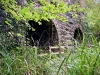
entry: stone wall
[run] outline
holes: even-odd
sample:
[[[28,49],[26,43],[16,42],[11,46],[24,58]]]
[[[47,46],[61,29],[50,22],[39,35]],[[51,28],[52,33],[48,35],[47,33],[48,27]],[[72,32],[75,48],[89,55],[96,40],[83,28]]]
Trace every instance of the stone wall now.
[[[82,40],[83,34],[83,23],[82,16],[84,16],[84,13],[82,12],[76,12],[78,13],[78,17],[74,19],[72,17],[72,12],[70,12],[63,15],[67,18],[65,19],[68,19],[68,22],[63,22],[56,19],[50,21],[53,23],[51,23],[54,27],[55,25],[56,31],[57,29],[57,34],[54,35],[56,39],[56,35],[57,37],[56,42],[57,40],[57,45],[69,47],[68,46],[75,44],[73,42],[76,38],[76,37],[79,33],[80,37],[77,38]],[[7,16],[4,12],[3,8],[0,7],[0,26],[3,26],[5,28],[0,27],[1,30],[3,30],[2,33],[4,31],[5,33],[8,28],[7,26],[6,28],[5,22],[4,22]],[[82,5],[83,5],[82,7],[84,7],[84,2],[82,1],[84,0],[64,0],[66,4],[67,3],[69,5],[76,3],[78,3]],[[27,0],[17,0],[18,4],[22,5],[22,6],[26,4]],[[54,31],[53,29],[52,31]],[[20,39],[22,39],[21,37]],[[24,40],[25,42],[25,39]]]
[[[49,35],[52,36],[50,35],[57,36],[58,37],[56,41],[55,39],[56,42],[57,40],[57,43],[53,45],[54,44],[49,44],[49,46],[54,46],[59,45],[57,46],[61,45],[59,46],[64,46],[68,48],[69,47],[75,45],[74,41],[75,43],[75,39],[78,43],[81,43],[82,42],[83,34],[83,25],[84,25],[83,21],[82,16],[84,16],[84,13],[82,12],[75,12],[79,15],[78,16],[77,18],[72,18],[73,12],[70,12],[62,15],[66,17],[67,20],[68,18],[68,21],[67,22],[63,22],[59,20],[55,19],[50,21],[53,22],[49,24],[52,26],[56,26],[55,27],[57,31],[57,34],[55,35],[53,35],[53,33]],[[80,1],[83,1],[81,0],[63,0],[69,5],[76,3],[80,3],[78,4],[84,3]],[[52,29],[51,31],[53,32],[55,30]],[[51,39],[51,37],[49,37],[47,38]],[[80,5],[83,7],[85,6]],[[35,25],[34,22],[33,25]],[[50,41],[55,41],[53,40]]]
[[[74,43],[75,39],[78,43],[81,43],[82,42],[83,34],[83,25],[84,25],[82,17],[84,16],[84,13],[82,12],[77,12],[78,16],[77,18],[73,19],[72,16],[72,12],[70,12],[63,15],[67,18],[65,19],[68,19],[68,22],[61,22],[61,21],[54,19],[56,20],[52,20],[57,29],[59,38],[59,43],[60,45],[68,47],[68,46],[72,46],[76,43]],[[67,1],[69,5],[74,4],[72,3],[77,3],[82,4],[82,0],[64,0]],[[81,5],[83,8],[84,6],[83,4],[83,6]]]

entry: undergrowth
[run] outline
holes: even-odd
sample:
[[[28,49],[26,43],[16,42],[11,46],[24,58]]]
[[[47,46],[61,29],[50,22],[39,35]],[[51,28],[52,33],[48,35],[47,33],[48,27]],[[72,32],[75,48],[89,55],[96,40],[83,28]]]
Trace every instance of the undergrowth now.
[[[71,52],[66,52],[60,57],[57,55],[52,55],[52,58],[49,57],[49,55],[43,56],[38,56],[37,48],[31,47],[18,47],[13,49],[9,51],[5,50],[0,50],[0,75],[100,75],[100,48],[98,43],[94,37],[92,37],[92,42],[93,46],[91,47],[92,46],[87,46],[86,41],[83,40],[83,42],[81,46],[80,47],[76,47],[74,52],[70,51]]]

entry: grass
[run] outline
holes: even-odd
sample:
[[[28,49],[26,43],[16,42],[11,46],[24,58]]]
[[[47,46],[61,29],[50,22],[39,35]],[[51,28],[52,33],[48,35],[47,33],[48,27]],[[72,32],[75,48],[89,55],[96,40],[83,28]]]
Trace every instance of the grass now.
[[[32,47],[27,48],[25,47],[18,47],[9,51],[6,50],[2,51],[1,49],[0,54],[1,55],[0,62],[0,75],[100,75],[100,47],[98,43],[94,37],[92,37],[92,42],[94,46],[92,47],[90,47],[86,46],[86,43],[83,39],[83,42],[81,46],[76,48],[74,52],[65,52],[60,58],[56,55],[51,55],[52,59],[48,56],[50,55],[39,57],[41,56],[37,56],[37,49]]]

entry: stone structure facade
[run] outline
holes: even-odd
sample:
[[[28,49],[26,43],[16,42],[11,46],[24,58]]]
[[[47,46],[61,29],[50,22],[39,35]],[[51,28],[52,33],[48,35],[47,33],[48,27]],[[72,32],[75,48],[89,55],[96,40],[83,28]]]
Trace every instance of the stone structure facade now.
[[[29,22],[30,25],[36,29],[36,31],[28,30],[27,33],[28,33],[27,37],[29,38],[29,44],[34,45],[32,46],[36,45],[40,47],[44,47],[46,50],[46,47],[51,46],[56,46],[56,45],[68,47],[69,46],[74,45],[73,41],[76,40],[80,43],[82,42],[83,34],[83,23],[82,16],[85,14],[82,12],[77,12],[78,16],[77,18],[73,19],[72,17],[73,13],[71,12],[65,14],[63,15],[67,18],[65,19],[68,19],[68,22],[63,22],[59,20],[55,19],[50,21],[51,22],[42,21],[42,25],[37,25],[39,24],[31,20]],[[1,7],[0,12],[0,24],[4,24],[4,23],[6,16],[3,9]],[[63,0],[66,2],[70,5],[75,3],[79,3],[79,4],[84,5],[84,3],[82,4],[82,0]],[[25,0],[21,1],[23,0],[17,0],[19,4],[24,5],[27,1]]]
[[[72,18],[73,12],[68,12],[70,13],[63,14],[68,20],[67,22],[63,22],[59,20],[55,19],[50,21],[49,23],[45,21],[43,21],[41,26],[37,25],[39,24],[33,21],[29,21],[29,23],[32,27],[36,28],[36,31],[35,32],[29,31],[29,35],[28,35],[31,40],[31,44],[36,45],[32,43],[32,41],[39,42],[37,43],[41,48],[41,46],[45,48],[46,47],[50,46],[54,46],[58,45],[59,46],[63,46],[67,48],[71,46],[75,45],[75,41],[78,41],[76,42],[81,43],[83,38],[83,25],[84,25],[83,21],[82,16],[84,16],[84,13],[82,12],[77,12],[78,16],[77,18]],[[83,2],[80,2],[83,0],[69,0],[71,1],[65,0],[65,2],[66,2],[70,5],[75,3],[79,3],[79,4],[83,5],[82,7],[84,7],[84,5]],[[37,6],[36,8],[38,8]],[[38,36],[38,40],[37,38]]]

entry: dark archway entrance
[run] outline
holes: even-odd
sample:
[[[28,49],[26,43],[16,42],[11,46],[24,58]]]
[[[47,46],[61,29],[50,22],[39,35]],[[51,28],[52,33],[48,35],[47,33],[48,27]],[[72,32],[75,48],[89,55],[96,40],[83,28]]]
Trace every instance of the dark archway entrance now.
[[[58,38],[58,36],[56,28],[52,23],[50,20],[50,22],[46,21],[43,20],[41,25],[40,25],[36,22],[32,20],[30,20],[29,23],[31,27],[35,28],[35,31],[29,30],[28,31],[28,35],[27,36],[29,40],[29,44],[33,46],[38,46],[40,48],[44,49],[48,49],[50,45],[51,46],[54,46],[58,44],[59,43]]]
[[[79,29],[81,28],[76,28],[74,32],[74,38],[80,45],[82,42],[83,38],[83,34],[81,30]]]

